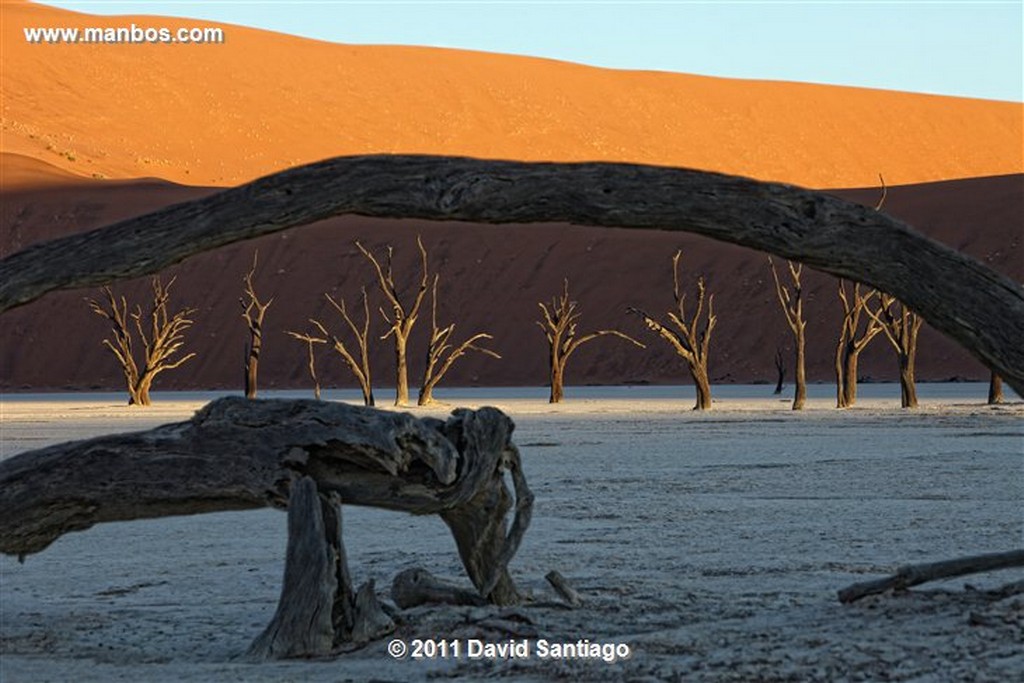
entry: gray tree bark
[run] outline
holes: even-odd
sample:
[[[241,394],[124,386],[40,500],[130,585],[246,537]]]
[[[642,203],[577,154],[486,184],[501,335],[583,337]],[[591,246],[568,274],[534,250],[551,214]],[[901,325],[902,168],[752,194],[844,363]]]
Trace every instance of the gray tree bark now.
[[[0,311],[21,305],[55,289],[89,286],[156,272],[201,251],[342,214],[498,223],[567,222],[581,225],[688,231],[772,253],[888,292],[922,315],[932,326],[952,337],[1024,395],[1024,287],[951,248],[932,241],[882,212],[798,187],[685,169],[610,163],[536,163],[409,155],[373,155],[337,158],[287,170],[214,195],[170,207],[103,228],[35,245],[0,261]]]
[[[841,603],[850,603],[867,596],[893,590],[899,591],[931,581],[957,577],[977,573],[1011,568],[1024,567],[1024,548],[1011,551],[972,556],[924,564],[903,566],[894,574],[886,578],[853,584],[839,591],[838,596]]]
[[[105,522],[270,506],[287,507],[296,477],[309,478],[322,499],[414,513],[441,515],[451,530],[468,576],[483,598],[494,604],[514,604],[520,599],[507,568],[528,528],[533,499],[521,469],[517,448],[510,441],[514,423],[497,409],[458,410],[446,421],[341,404],[306,400],[251,400],[231,396],[208,404],[189,421],[166,425],[144,432],[99,437],[22,453],[0,462],[0,552],[23,556],[43,550],[61,535]],[[309,537],[323,546],[324,558],[343,554],[340,543],[328,540],[340,534],[340,515],[330,511],[337,505],[313,506],[315,496],[305,495],[301,525],[318,529]],[[314,579],[285,581],[297,585],[321,585],[328,569],[316,570]],[[321,568],[325,561],[317,552],[295,551]],[[263,651],[280,652],[271,634]],[[506,472],[511,474],[514,497],[503,482]],[[319,648],[323,640],[313,636],[308,647]],[[515,502],[511,526],[504,518]]]
[[[249,654],[259,658],[282,658],[326,655],[333,649],[335,640],[334,605],[336,595],[348,593],[347,598],[351,601],[351,586],[340,585],[338,564],[344,562],[343,552],[339,552],[341,534],[340,517],[324,513],[322,508],[331,504],[318,496],[315,482],[310,477],[302,477],[292,487],[288,510],[288,540],[283,585],[278,607],[270,623],[251,645]]]

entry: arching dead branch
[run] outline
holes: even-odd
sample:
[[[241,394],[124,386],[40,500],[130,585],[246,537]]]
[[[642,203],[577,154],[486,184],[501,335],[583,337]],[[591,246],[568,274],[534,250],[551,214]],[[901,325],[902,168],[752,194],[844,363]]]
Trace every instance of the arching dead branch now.
[[[581,225],[687,231],[765,251],[890,293],[962,345],[1021,394],[1024,387],[1024,287],[967,256],[927,238],[884,213],[821,193],[792,186],[693,170],[617,163],[538,163],[411,155],[373,155],[337,158],[283,171],[235,188],[98,229],[31,246],[0,261],[0,312],[56,289],[97,285],[158,271],[189,256],[230,243],[343,214],[502,223],[566,222]]]

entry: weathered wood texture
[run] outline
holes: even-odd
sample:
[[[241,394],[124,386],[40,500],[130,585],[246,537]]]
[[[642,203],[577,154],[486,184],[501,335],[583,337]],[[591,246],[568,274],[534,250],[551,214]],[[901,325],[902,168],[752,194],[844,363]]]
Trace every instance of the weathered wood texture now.
[[[392,600],[401,610],[425,604],[444,604],[481,606],[487,603],[478,594],[437,578],[425,569],[416,567],[404,570],[394,577],[391,589]]]
[[[333,613],[336,594],[346,592],[339,585],[338,563],[341,558],[332,549],[331,538],[340,539],[340,517],[334,517],[336,524],[325,524],[332,516],[323,514],[322,506],[329,504],[318,495],[315,481],[308,477],[301,477],[292,488],[288,510],[288,537],[283,584],[277,610],[266,628],[250,647],[249,654],[261,658],[281,658],[325,655],[334,647],[335,631]]]
[[[572,587],[561,573],[556,570],[552,570],[544,577],[554,589],[566,602],[569,606],[578,607],[583,604],[583,600],[579,593]]]
[[[101,284],[154,272],[208,249],[342,214],[501,223],[566,222],[582,225],[687,231],[769,252],[838,276],[863,282],[893,295],[998,372],[1020,394],[1024,388],[1024,287],[962,254],[927,238],[884,213],[821,193],[790,186],[686,169],[610,163],[532,163],[414,155],[374,155],[336,158],[280,172],[241,186],[92,231],[36,245],[0,261],[0,311],[28,302],[51,290]]]
[[[867,596],[893,590],[902,590],[931,581],[957,577],[977,573],[1019,567],[1024,567],[1024,548],[1012,551],[972,556],[918,565],[909,565],[902,567],[894,574],[886,578],[853,584],[839,591],[838,596],[841,603],[850,603]]]
[[[89,528],[96,523],[228,510],[287,505],[295,476],[304,475],[315,481],[320,497],[338,495],[345,503],[423,514],[440,514],[451,529],[471,581],[491,603],[512,604],[519,598],[506,568],[529,524],[532,502],[511,437],[514,423],[497,409],[457,410],[448,420],[418,419],[406,414],[311,400],[250,400],[229,396],[203,407],[191,420],[140,432],[67,443],[17,455],[0,462],[0,552],[22,556],[41,551],[64,533]],[[513,506],[504,478],[509,470],[516,490],[515,515],[510,528],[503,515]],[[340,518],[331,524],[340,529]]]

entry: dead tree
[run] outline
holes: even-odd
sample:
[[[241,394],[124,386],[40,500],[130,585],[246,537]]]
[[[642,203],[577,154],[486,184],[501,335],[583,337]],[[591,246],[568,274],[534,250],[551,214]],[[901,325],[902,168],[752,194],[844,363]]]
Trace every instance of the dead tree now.
[[[786,371],[786,367],[781,347],[777,347],[774,358],[774,364],[777,374],[777,382],[773,394],[777,395],[781,394],[784,388],[784,384]]]
[[[21,557],[42,551],[66,532],[87,529],[98,523],[267,507],[288,508],[289,537],[284,576],[277,613],[249,651],[259,658],[329,655],[347,644],[358,644],[389,630],[388,622],[377,605],[371,583],[354,592],[341,534],[341,503],[420,514],[438,514],[449,528],[471,584],[483,603],[512,606],[521,600],[508,568],[530,524],[533,500],[512,440],[513,422],[497,409],[457,410],[446,420],[415,418],[409,414],[312,400],[252,400],[228,396],[204,406],[192,419],[143,432],[99,437],[22,453],[0,461],[0,552]]]
[[[795,348],[795,392],[792,409],[801,410],[806,404],[806,373],[805,369],[806,339],[805,334],[806,322],[803,316],[803,291],[801,283],[802,264],[795,264],[791,261],[787,261],[793,289],[792,294],[787,286],[782,284],[771,257],[768,257],[779,302],[794,338]],[[781,393],[781,374],[780,377],[780,387],[776,393]]]
[[[151,405],[149,393],[153,382],[158,374],[178,367],[197,355],[193,352],[173,360],[184,344],[184,333],[193,323],[189,316],[195,312],[195,308],[185,308],[172,315],[168,313],[170,290],[176,278],[173,278],[164,286],[159,277],[154,277],[151,282],[153,291],[153,300],[148,317],[149,333],[144,328],[142,307],[138,304],[131,313],[124,295],[116,299],[110,287],[106,286],[102,288],[107,300],[105,306],[94,299],[88,300],[91,311],[111,321],[113,340],[107,338],[102,342],[116,357],[122,368],[129,396],[129,405]],[[142,346],[141,358],[136,358],[136,348],[133,340],[136,335]]]
[[[708,368],[709,349],[712,333],[717,321],[713,308],[714,295],[707,296],[704,276],[697,279],[697,302],[693,317],[687,318],[685,309],[686,295],[680,288],[678,264],[681,256],[681,249],[672,257],[675,310],[668,313],[668,319],[675,329],[668,327],[640,309],[630,307],[628,311],[640,316],[648,328],[667,341],[681,358],[685,360],[696,388],[696,403],[693,410],[709,410],[712,406],[712,401]]]
[[[1004,399],[1002,383],[1002,379],[996,372],[992,371],[990,375],[990,379],[987,403],[990,405],[995,405],[1003,403]]]
[[[389,316],[382,307],[379,311],[389,327],[388,331],[381,339],[393,338],[396,362],[396,389],[395,406],[404,406],[409,404],[409,392],[407,350],[409,337],[418,318],[420,308],[429,288],[429,276],[426,251],[419,236],[417,236],[417,244],[421,257],[421,275],[418,289],[411,305],[405,305],[401,300],[395,281],[393,271],[393,249],[388,245],[384,267],[374,255],[356,241],[356,246],[371,263],[377,275],[378,285],[391,306],[393,313]]]
[[[30,302],[48,291],[98,285],[151,273],[209,249],[341,215],[508,224],[559,222],[605,227],[685,231],[757,249],[889,292],[924,317],[931,326],[956,340],[1019,393],[1024,392],[1024,287],[972,258],[924,236],[901,221],[871,208],[800,187],[687,169],[620,163],[555,163],[502,161],[423,155],[380,154],[334,158],[272,174],[246,184],[89,231],[35,244],[0,260],[0,312]]]
[[[263,322],[266,311],[273,302],[273,297],[265,302],[261,302],[255,290],[253,282],[258,260],[258,250],[253,255],[252,267],[243,278],[245,286],[244,295],[238,299],[243,311],[242,316],[246,323],[249,333],[245,365],[245,394],[247,398],[257,398],[257,384],[258,366],[262,345]]]
[[[917,585],[932,581],[957,577],[982,572],[1024,567],[1024,548],[1010,551],[971,556],[937,562],[899,567],[896,573],[886,578],[853,584],[839,591],[838,596],[841,603],[851,603],[864,597],[889,591],[900,592]]]
[[[372,388],[372,378],[369,355],[369,340],[370,316],[367,291],[363,287],[362,292],[363,314],[363,325],[357,326],[348,313],[344,299],[338,302],[328,294],[324,295],[333,308],[338,312],[356,340],[358,348],[358,356],[337,336],[328,332],[322,323],[314,319],[309,320],[324,337],[317,340],[325,342],[330,338],[333,349],[339,354],[360,385],[364,405],[369,406],[376,405]]]
[[[859,355],[882,329],[882,325],[869,315],[865,315],[865,310],[879,293],[876,289],[863,294],[859,283],[855,283],[852,288],[852,294],[847,292],[847,284],[845,280],[839,280],[838,293],[843,309],[843,318],[835,356],[835,368],[837,383],[837,408],[850,408],[856,403],[857,395],[858,369]],[[865,326],[861,327],[861,319],[867,320]]]
[[[288,335],[298,340],[306,342],[307,346],[307,365],[308,371],[313,382],[314,394],[314,398],[318,401],[321,397],[321,388],[316,371],[315,363],[314,344],[326,344],[328,339],[314,336],[308,333],[299,333],[292,331],[286,331]],[[310,320],[315,324],[315,321]]]
[[[865,310],[881,328],[897,355],[901,389],[901,404],[903,408],[918,408],[915,375],[915,364],[919,331],[923,323],[923,319],[889,294],[880,294],[878,310],[874,310],[869,304]]]
[[[542,320],[536,322],[545,335],[549,346],[550,380],[550,391],[549,402],[553,404],[561,402],[564,396],[564,383],[565,369],[570,356],[583,344],[603,336],[614,336],[625,340],[641,348],[647,348],[643,344],[622,332],[613,329],[601,330],[577,336],[577,325],[581,315],[577,309],[578,303],[570,299],[568,279],[564,279],[562,295],[551,300],[550,308],[542,302],[537,303],[542,313]]]
[[[424,374],[418,396],[418,405],[425,406],[433,402],[433,390],[456,361],[466,353],[472,351],[484,354],[497,359],[501,359],[500,355],[492,350],[477,344],[478,341],[493,339],[492,335],[485,333],[476,333],[456,347],[451,340],[455,330],[455,322],[443,328],[439,327],[437,321],[437,295],[439,276],[435,274],[431,290],[432,304],[432,331],[427,350]]]

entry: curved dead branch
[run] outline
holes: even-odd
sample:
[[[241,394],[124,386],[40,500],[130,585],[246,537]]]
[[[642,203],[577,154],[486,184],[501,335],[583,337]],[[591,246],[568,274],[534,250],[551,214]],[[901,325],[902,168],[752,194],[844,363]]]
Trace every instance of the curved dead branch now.
[[[871,208],[794,186],[684,169],[613,163],[536,163],[409,155],[371,155],[337,158],[283,171],[232,189],[89,232],[35,245],[0,261],[0,311],[21,305],[55,289],[96,285],[155,272],[201,251],[343,214],[499,223],[564,222],[582,225],[688,231],[772,253],[890,293],[961,344],[1023,394],[1024,390],[1024,287],[956,251],[920,235],[905,224]]]

